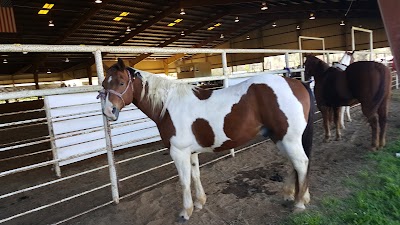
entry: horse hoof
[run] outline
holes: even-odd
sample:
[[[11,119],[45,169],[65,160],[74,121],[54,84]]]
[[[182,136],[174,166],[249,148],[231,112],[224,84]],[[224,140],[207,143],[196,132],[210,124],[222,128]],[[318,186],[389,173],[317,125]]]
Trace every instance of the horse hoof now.
[[[325,143],[329,143],[330,142],[329,138],[326,138],[322,141]]]
[[[340,141],[342,138],[341,137],[337,137],[336,140],[336,141]]]
[[[297,207],[295,206],[293,210],[293,213],[300,213],[305,211],[305,207]]]
[[[371,151],[374,152],[378,151],[378,147],[371,147]]]
[[[189,220],[187,219],[183,216],[181,216],[179,217],[177,222],[181,224],[185,223]]]

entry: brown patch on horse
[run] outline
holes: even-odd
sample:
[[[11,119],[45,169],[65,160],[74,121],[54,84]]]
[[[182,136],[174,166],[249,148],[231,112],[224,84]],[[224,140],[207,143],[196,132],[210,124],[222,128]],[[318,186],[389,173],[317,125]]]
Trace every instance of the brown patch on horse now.
[[[156,123],[159,130],[162,141],[165,147],[169,148],[170,146],[170,140],[172,137],[172,136],[176,135],[176,130],[174,125],[172,121],[169,113],[168,110],[167,110],[164,116],[158,121]]]
[[[306,122],[307,121],[308,121],[310,106],[311,105],[305,105],[306,102],[307,104],[309,98],[310,98],[308,94],[304,94],[305,92],[300,89],[304,89],[306,88],[302,85],[297,84],[301,81],[299,81],[294,79],[286,78],[285,76],[285,79],[293,92],[293,93],[301,104],[303,105],[303,110]]]
[[[244,94],[238,103],[233,105],[230,113],[225,116],[224,125],[224,131],[226,135],[230,140],[226,141],[219,147],[214,150],[219,151],[225,150],[244,144],[252,139],[260,133],[261,129],[266,128],[271,139],[275,142],[282,140],[286,133],[288,128],[287,116],[280,110],[279,105],[277,101],[277,97],[271,88],[265,84],[252,84],[249,88],[246,94]]]
[[[192,131],[195,136],[196,139],[200,146],[205,147],[210,147],[214,144],[215,136],[215,135],[208,121],[204,119],[199,118],[195,120],[192,125]]]
[[[205,100],[209,98],[212,94],[213,91],[212,90],[208,90],[201,88],[197,88],[193,90],[193,94],[200,100]]]

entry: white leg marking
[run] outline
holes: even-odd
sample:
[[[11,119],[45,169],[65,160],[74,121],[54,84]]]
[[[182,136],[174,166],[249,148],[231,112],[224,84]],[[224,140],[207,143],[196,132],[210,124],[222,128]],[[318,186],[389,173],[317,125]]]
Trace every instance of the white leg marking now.
[[[344,115],[346,108],[346,106],[342,106],[341,108],[340,115],[340,124],[343,129],[346,129],[344,123]]]
[[[188,220],[191,215],[193,211],[193,204],[190,187],[191,177],[190,179],[191,174],[190,155],[190,151],[187,149],[179,149],[174,146],[171,146],[170,150],[170,154],[176,166],[182,187],[183,193],[183,209],[181,213],[180,212],[180,217],[185,220]]]
[[[292,201],[294,200],[295,190],[296,175],[296,171],[294,170],[293,169],[285,181],[283,190],[284,198],[285,201]]]
[[[192,170],[192,178],[194,183],[196,195],[196,199],[194,203],[195,208],[200,210],[201,209],[202,209],[206,201],[206,196],[203,187],[201,183],[200,176],[199,164],[198,153],[195,153],[191,155]]]
[[[352,120],[350,114],[350,106],[346,106],[346,110],[347,116],[348,121],[351,122]]]

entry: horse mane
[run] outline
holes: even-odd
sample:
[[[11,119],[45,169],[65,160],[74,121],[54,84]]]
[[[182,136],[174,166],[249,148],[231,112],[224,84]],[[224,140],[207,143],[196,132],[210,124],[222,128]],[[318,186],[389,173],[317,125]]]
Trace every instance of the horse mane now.
[[[135,69],[142,77],[142,86],[141,101],[146,95],[148,100],[153,111],[161,108],[160,118],[162,118],[165,114],[168,106],[171,100],[181,98],[190,94],[197,89],[196,86],[189,84],[178,82],[169,78],[165,76],[153,74],[148,72],[142,71]],[[147,95],[145,94],[147,90]]]

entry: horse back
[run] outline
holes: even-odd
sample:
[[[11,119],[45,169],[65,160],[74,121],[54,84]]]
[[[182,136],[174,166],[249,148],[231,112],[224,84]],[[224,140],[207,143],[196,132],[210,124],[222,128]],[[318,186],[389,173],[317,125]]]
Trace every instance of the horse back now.
[[[350,90],[353,96],[359,100],[361,104],[368,108],[370,113],[376,112],[376,111],[383,99],[387,97],[390,93],[391,77],[390,70],[384,65],[380,63],[371,61],[361,61],[350,64],[346,70],[346,74]]]

